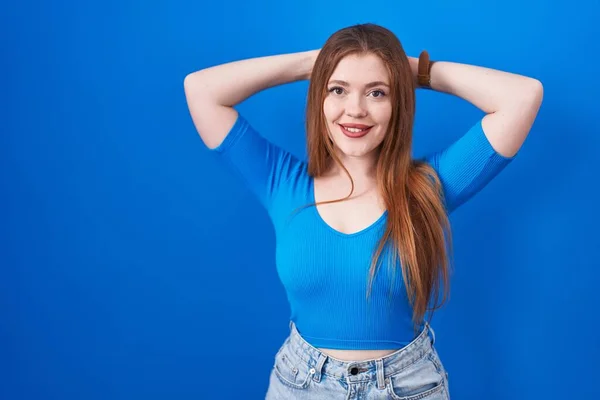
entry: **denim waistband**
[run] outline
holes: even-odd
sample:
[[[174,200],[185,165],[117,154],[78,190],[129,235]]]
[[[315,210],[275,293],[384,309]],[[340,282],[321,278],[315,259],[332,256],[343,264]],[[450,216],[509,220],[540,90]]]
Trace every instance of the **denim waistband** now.
[[[310,367],[316,381],[320,381],[322,374],[352,382],[377,380],[381,387],[384,380],[419,360],[432,351],[435,340],[435,333],[429,324],[425,321],[425,326],[418,336],[405,346],[390,354],[380,358],[357,361],[343,361],[327,355],[307,342],[298,331],[294,323],[290,320],[290,334],[285,343],[289,350]]]

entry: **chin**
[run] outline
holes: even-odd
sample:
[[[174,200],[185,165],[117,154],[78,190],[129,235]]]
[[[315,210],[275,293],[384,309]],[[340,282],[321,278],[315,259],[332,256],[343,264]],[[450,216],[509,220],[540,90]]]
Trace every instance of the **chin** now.
[[[369,154],[375,150],[375,146],[374,148],[372,144],[365,143],[367,144],[353,144],[343,143],[339,146],[337,146],[339,151],[345,156],[352,157],[362,157]]]

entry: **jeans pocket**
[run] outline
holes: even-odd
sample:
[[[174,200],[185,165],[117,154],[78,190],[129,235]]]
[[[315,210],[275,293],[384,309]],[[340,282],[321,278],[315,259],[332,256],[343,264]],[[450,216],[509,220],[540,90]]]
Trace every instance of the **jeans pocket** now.
[[[274,367],[274,373],[282,384],[292,388],[301,390],[307,388],[310,383],[311,379],[315,372],[314,368],[310,368],[308,364],[298,357],[292,354],[284,348],[276,355]]]
[[[419,361],[387,378],[386,383],[387,388],[390,398],[398,400],[446,400],[444,380],[440,374],[436,365],[430,356],[423,356]]]
[[[436,349],[434,347],[432,352],[429,356],[433,363],[434,363],[439,374],[443,377],[444,381],[445,388],[449,399],[449,375],[447,371],[443,365],[441,361],[438,353]]]

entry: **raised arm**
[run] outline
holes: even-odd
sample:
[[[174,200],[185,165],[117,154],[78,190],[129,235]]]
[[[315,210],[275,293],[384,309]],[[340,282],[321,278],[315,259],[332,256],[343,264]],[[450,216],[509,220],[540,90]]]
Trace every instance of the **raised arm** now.
[[[442,182],[447,210],[451,212],[471,198],[482,189],[514,159],[529,133],[542,102],[543,88],[541,83],[533,78],[478,66],[449,62],[435,62],[430,71],[432,89],[461,97],[485,112],[486,115],[449,146],[427,157],[427,161],[435,168]],[[418,58],[408,57],[415,77],[417,72]]]
[[[493,148],[501,155],[505,157],[514,157],[524,142],[532,126],[541,105],[543,97],[543,86],[539,80],[525,76],[479,66],[443,61],[438,61],[431,66],[431,86],[433,90],[455,95],[469,102],[483,111],[487,114],[482,121],[483,130]],[[411,56],[410,61],[413,71],[417,71],[418,59]]]
[[[251,96],[265,89],[286,83],[309,78],[317,55],[319,50],[261,57],[231,62],[226,64],[210,67],[187,75],[184,80],[184,88],[187,102],[193,122],[201,138],[207,147],[214,149],[221,143],[234,124],[238,116],[234,106]]]
[[[304,52],[262,57],[237,61],[205,69],[189,74],[183,82],[188,105],[194,124],[204,144],[238,175],[265,208],[269,211],[282,188],[292,175],[302,172],[303,162],[287,151],[273,144],[260,135],[246,119],[232,107],[259,91],[278,85],[302,79],[309,79],[319,50]],[[286,127],[281,128],[284,133]]]

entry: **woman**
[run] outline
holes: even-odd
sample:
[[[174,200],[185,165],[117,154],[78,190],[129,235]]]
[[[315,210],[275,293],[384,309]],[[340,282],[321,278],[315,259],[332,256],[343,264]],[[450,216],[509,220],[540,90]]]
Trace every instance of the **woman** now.
[[[451,243],[448,214],[477,193],[514,158],[530,130],[542,100],[542,85],[535,79],[481,67],[449,62],[430,63],[425,52],[420,59],[407,56],[394,33],[378,25],[366,24],[345,28],[333,34],[320,50],[242,60],[194,72],[186,77],[184,87],[192,119],[204,143],[236,171],[268,211],[275,229],[277,269],[291,305],[290,334],[277,353],[266,398],[271,399],[449,399],[448,377],[434,347],[434,334],[425,315],[439,307],[446,300]],[[310,79],[306,120],[308,161],[301,160],[264,139],[233,107],[260,90],[302,79]],[[411,159],[412,134],[416,87],[423,87],[459,96],[487,113],[450,147],[422,159]],[[438,305],[441,288],[445,296]]]

